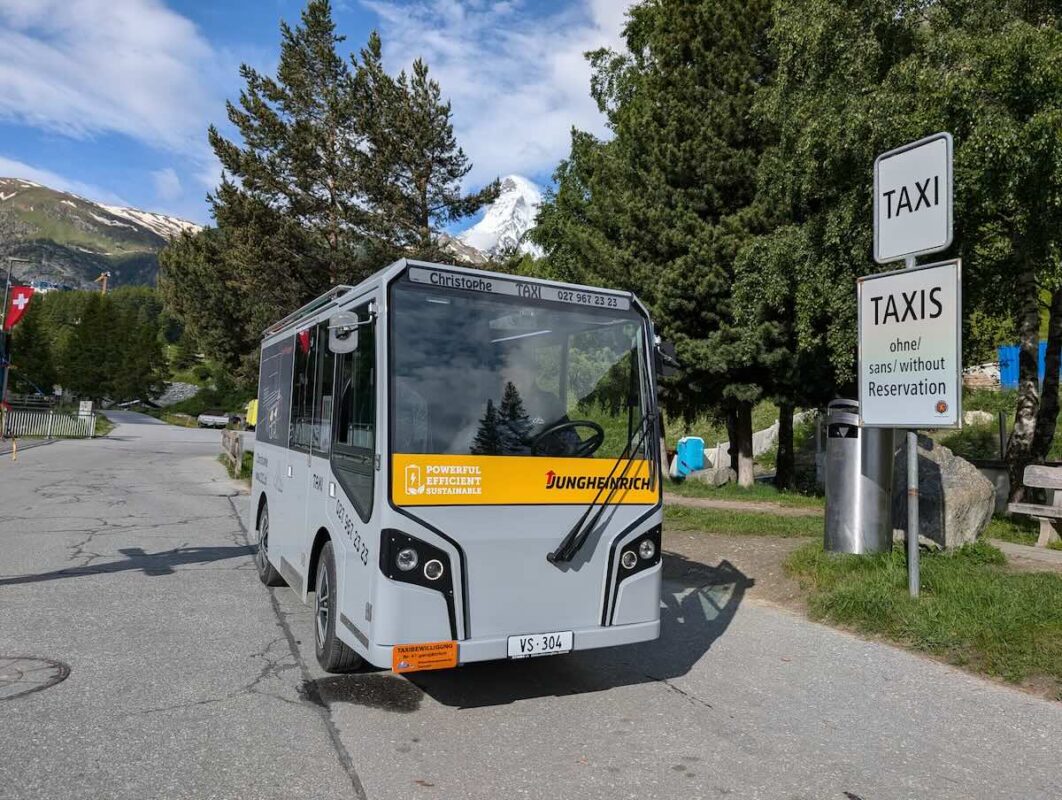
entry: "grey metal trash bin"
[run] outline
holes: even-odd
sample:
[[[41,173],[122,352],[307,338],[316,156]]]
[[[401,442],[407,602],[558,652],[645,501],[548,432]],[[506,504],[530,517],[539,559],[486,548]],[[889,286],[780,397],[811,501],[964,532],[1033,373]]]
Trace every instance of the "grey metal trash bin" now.
[[[836,400],[829,403],[827,411],[826,472],[826,522],[824,548],[829,552],[861,554],[885,552],[890,548],[892,539],[892,482],[894,447],[893,429],[859,428],[859,402],[850,400]]]

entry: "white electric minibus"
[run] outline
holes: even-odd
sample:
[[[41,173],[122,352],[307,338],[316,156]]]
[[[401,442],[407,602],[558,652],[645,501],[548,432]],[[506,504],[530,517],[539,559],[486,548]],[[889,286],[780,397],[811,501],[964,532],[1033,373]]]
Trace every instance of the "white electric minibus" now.
[[[290,586],[305,602],[313,595],[317,659],[326,671],[341,672],[366,662],[400,672],[451,667],[477,661],[538,656],[652,640],[660,634],[662,516],[654,334],[647,311],[633,294],[402,259],[354,287],[339,286],[269,328],[263,335],[249,526],[257,543],[256,565],[263,583]]]

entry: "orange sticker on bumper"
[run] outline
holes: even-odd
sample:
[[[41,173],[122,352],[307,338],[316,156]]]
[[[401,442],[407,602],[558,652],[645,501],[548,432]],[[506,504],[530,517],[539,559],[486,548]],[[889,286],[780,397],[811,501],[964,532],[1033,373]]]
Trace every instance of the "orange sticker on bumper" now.
[[[453,668],[457,666],[458,656],[458,646],[456,641],[445,641],[441,642],[395,645],[392,651],[392,668],[394,672],[399,673],[428,670]]]

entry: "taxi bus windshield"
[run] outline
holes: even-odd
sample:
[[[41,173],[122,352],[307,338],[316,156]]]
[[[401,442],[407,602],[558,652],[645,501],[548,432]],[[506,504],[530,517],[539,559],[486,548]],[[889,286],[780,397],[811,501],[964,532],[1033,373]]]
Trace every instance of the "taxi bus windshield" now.
[[[391,308],[392,389],[391,394],[392,445],[394,452],[424,454],[619,457],[645,411],[644,320],[634,309],[599,308],[470,291],[444,289],[405,282],[393,286]]]

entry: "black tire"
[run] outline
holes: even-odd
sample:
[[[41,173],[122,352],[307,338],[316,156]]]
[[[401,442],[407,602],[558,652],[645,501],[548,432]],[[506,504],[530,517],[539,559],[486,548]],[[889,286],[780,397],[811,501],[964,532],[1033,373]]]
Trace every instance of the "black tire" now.
[[[336,636],[335,627],[338,611],[337,607],[335,558],[331,541],[325,543],[319,555],[316,573],[314,612],[315,654],[320,666],[328,673],[343,673],[351,671],[361,665],[362,659]]]
[[[256,568],[261,582],[267,586],[274,587],[285,585],[284,580],[268,559],[269,515],[267,503],[263,505],[259,515],[256,530],[257,542],[256,540],[255,560]]]

